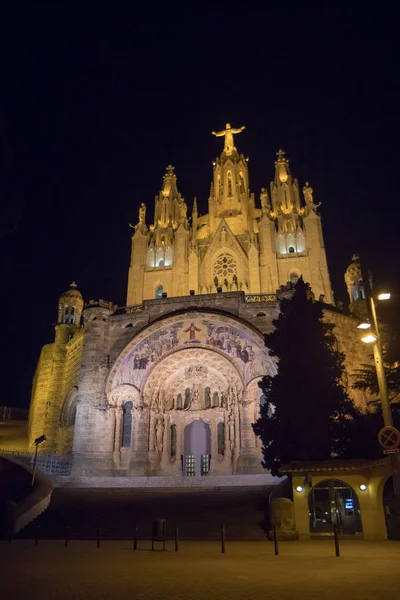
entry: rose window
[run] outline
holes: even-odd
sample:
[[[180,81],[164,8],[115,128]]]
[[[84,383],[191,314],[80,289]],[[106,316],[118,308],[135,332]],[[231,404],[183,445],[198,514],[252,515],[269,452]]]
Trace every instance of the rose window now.
[[[218,279],[222,278],[231,279],[237,274],[237,269],[236,262],[232,255],[228,254],[221,254],[217,259],[214,265],[214,276],[218,277]]]

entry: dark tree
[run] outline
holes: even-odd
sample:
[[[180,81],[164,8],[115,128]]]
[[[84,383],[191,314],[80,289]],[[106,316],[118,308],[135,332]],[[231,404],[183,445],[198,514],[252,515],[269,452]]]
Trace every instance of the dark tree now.
[[[309,286],[300,277],[290,297],[280,300],[280,316],[273,322],[275,329],[273,333],[265,335],[265,343],[271,355],[278,359],[278,372],[275,377],[267,376],[260,382],[266,401],[261,408],[261,416],[253,426],[255,433],[261,438],[263,445],[263,465],[274,474],[278,474],[280,465],[293,461],[325,460],[334,457],[347,457],[351,438],[354,431],[354,420],[358,412],[342,384],[344,369],[344,354],[338,350],[336,338],[333,333],[334,325],[323,321],[323,304],[314,301]]]

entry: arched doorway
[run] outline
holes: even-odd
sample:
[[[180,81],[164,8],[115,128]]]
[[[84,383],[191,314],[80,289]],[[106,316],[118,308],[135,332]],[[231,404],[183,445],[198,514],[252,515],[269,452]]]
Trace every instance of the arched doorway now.
[[[207,475],[210,467],[211,443],[211,437],[210,426],[200,419],[192,422],[185,427],[184,434],[184,464],[185,474],[189,476],[202,475]]]
[[[393,483],[393,478],[389,477],[385,483],[383,490],[383,505],[385,513],[385,517],[388,539],[395,540],[400,540],[400,516],[396,508],[396,500]]]
[[[362,534],[361,516],[358,499],[353,489],[341,480],[330,479],[321,482],[314,486],[310,492],[309,499],[310,533],[318,535],[328,535],[333,533],[334,527],[336,525],[340,534],[347,535],[353,535]]]

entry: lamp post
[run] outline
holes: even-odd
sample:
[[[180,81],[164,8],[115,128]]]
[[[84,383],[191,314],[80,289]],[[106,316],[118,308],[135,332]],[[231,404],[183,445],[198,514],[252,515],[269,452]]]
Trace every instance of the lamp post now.
[[[38,447],[46,441],[46,437],[47,436],[43,435],[35,439],[34,443],[35,447],[35,453],[33,466],[32,479],[31,486],[33,486],[35,481],[36,468],[38,451]]]
[[[357,327],[361,329],[366,329],[370,328],[370,333],[368,333],[361,338],[364,343],[373,343],[373,354],[382,409],[382,414],[385,426],[393,426],[393,418],[388,393],[386,375],[384,365],[380,335],[379,327],[377,317],[375,300],[371,288],[369,278],[365,277],[363,272],[363,277],[364,287],[370,323],[362,323]],[[390,455],[391,459],[392,476],[396,506],[400,516],[400,453],[397,452]],[[382,293],[377,296],[378,300],[386,300],[390,299],[390,293]]]

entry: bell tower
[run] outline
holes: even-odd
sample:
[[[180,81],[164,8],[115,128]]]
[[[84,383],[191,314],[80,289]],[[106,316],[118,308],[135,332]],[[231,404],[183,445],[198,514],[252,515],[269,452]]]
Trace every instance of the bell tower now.
[[[248,219],[250,195],[249,188],[249,180],[247,162],[243,154],[239,154],[234,143],[234,135],[241,133],[246,127],[232,128],[228,122],[225,129],[219,132],[211,132],[217,137],[224,137],[224,148],[221,154],[213,163],[213,180],[210,193],[209,206],[211,215],[226,220],[236,235],[248,231]]]

